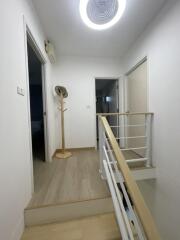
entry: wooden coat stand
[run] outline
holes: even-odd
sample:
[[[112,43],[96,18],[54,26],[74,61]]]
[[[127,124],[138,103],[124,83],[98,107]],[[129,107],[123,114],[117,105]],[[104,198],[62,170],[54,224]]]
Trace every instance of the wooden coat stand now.
[[[68,158],[72,156],[71,152],[66,151],[65,146],[65,140],[64,123],[64,112],[68,109],[64,109],[64,97],[67,97],[67,92],[66,89],[62,87],[61,87],[57,87],[60,88],[56,91],[57,93],[60,97],[60,107],[57,108],[59,109],[61,114],[60,113],[61,119],[61,132],[62,148],[59,150],[58,150],[55,156],[60,159],[64,159]],[[61,89],[61,88],[64,90],[62,91]],[[64,92],[62,92],[64,91],[66,91],[66,93]]]

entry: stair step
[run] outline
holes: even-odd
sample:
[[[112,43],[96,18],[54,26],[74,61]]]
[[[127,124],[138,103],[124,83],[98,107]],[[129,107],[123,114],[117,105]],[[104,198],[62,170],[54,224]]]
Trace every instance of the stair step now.
[[[31,227],[26,228],[21,240],[31,240],[29,239],[38,240],[43,240],[47,239],[60,240],[58,239],[65,240],[75,240],[73,239],[80,240],[119,240],[121,239],[117,224],[116,223],[115,217],[113,213],[108,214],[98,215],[71,221],[46,225]]]
[[[32,226],[45,224],[58,222],[62,222],[91,216],[101,214],[110,213],[114,211],[112,200],[111,198],[104,198],[102,199],[98,199],[83,201],[64,204],[44,206],[36,208],[31,208],[25,209],[25,226]]]

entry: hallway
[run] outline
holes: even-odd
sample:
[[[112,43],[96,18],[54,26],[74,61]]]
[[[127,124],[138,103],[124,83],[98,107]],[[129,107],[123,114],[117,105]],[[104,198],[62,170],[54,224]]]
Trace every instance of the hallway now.
[[[106,181],[102,181],[99,171],[99,155],[98,151],[91,149],[88,150],[74,150],[71,158],[65,159],[53,159],[52,163],[43,162],[37,159],[34,162],[34,189],[35,191],[31,200],[28,206],[28,209],[35,208],[43,206],[68,203],[89,200],[105,198],[111,197],[108,189]],[[125,151],[124,155],[126,159],[133,158],[140,158],[137,154],[131,151]],[[145,163],[131,163],[129,167],[136,168],[143,167]]]
[[[101,198],[105,198],[110,196],[108,188],[105,181],[102,180],[99,171],[99,165],[98,152],[94,150],[83,150],[79,151],[73,151],[73,156],[68,159],[54,159],[51,163],[47,163],[40,161],[36,160],[34,164],[35,186],[35,192],[31,201],[28,208],[35,208],[40,206],[58,204],[81,201]]]
[[[180,15],[180,0],[158,0],[154,1],[132,0],[78,0],[72,1],[60,0],[3,0],[1,6],[2,12],[0,16],[1,34],[1,73],[0,100],[1,104],[0,131],[1,164],[0,179],[1,198],[0,231],[0,240],[20,240],[24,231],[24,226],[28,227],[74,220],[81,218],[110,213],[115,210],[119,228],[124,239],[133,239],[128,221],[130,217],[126,204],[136,220],[137,213],[136,231],[143,226],[137,233],[147,235],[144,239],[152,240],[161,238],[165,240],[180,240],[180,233],[178,225],[180,218],[179,204],[180,200],[180,180],[179,176],[180,162],[180,133],[179,129],[180,109],[177,105],[180,101],[180,69],[179,65],[180,55],[180,33],[179,29]],[[116,95],[107,90],[102,96],[101,101],[96,97],[96,80],[102,81],[111,79],[118,80],[113,89]],[[56,152],[63,150],[64,141],[66,149],[74,149],[72,157],[65,160],[52,159]],[[99,136],[96,131],[96,109],[100,101],[105,105],[104,114],[99,115]],[[39,235],[37,239],[51,239],[51,236]],[[57,89],[67,89],[64,93],[58,93]],[[28,235],[29,239],[36,240],[35,235]],[[35,228],[38,232],[45,231],[44,228]],[[136,120],[132,115],[140,115],[140,119]],[[98,140],[99,152],[95,150]],[[110,104],[116,107],[110,111]],[[113,115],[116,122],[110,122]],[[120,230],[124,227],[124,233]],[[84,240],[82,236],[78,240]],[[33,114],[32,106],[35,110]]]

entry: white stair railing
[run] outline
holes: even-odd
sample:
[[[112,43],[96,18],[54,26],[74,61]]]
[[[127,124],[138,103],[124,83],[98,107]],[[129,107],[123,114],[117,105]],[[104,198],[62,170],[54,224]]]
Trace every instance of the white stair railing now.
[[[126,154],[126,152],[130,152],[134,153],[135,158],[134,158],[130,156],[134,154],[129,154],[129,158],[125,160],[128,162],[126,163],[133,163],[144,162],[145,167],[151,167],[152,165],[152,123],[153,113],[105,113],[103,114],[99,114],[99,116],[105,116],[109,118],[110,126],[114,134],[116,139],[118,142],[122,152]],[[118,124],[116,125],[112,125],[111,122],[114,122]],[[102,133],[100,133],[100,138],[102,137]],[[132,123],[135,122],[134,124]]]
[[[100,164],[100,172],[103,179],[106,180],[111,194],[117,221],[121,235],[122,240],[129,240],[133,239],[140,240],[158,240],[161,238],[159,236],[151,215],[135,182],[132,176],[128,166],[123,156],[118,144],[117,140],[114,135],[105,117],[99,115],[99,142]]]

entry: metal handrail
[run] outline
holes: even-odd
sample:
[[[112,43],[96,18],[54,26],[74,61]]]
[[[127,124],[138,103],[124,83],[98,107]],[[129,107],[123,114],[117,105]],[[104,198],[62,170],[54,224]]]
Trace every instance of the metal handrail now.
[[[134,160],[132,162],[136,162],[136,157],[137,159],[137,164],[139,161],[139,157],[143,161],[145,166],[148,167],[153,167],[152,156],[152,121],[154,114],[150,112],[144,112],[134,113],[130,112],[128,113],[106,113],[98,114],[98,118],[99,116],[103,117],[107,117],[110,123],[116,123],[114,124],[110,124],[110,126],[115,134],[115,136],[118,141],[120,148],[124,151],[123,149],[128,149],[131,153],[132,159],[130,159],[126,162],[130,163],[131,162],[129,160]],[[133,132],[131,132],[131,129],[133,129]],[[141,145],[138,148],[137,145]],[[140,119],[137,117],[141,117]],[[140,141],[139,143],[136,141]],[[111,117],[111,119],[108,118]]]
[[[125,197],[130,196],[130,200],[126,200],[133,203],[131,207],[133,217],[136,216],[138,217],[138,221],[135,220],[136,224],[140,222],[140,226],[136,229],[139,237],[138,239],[158,240],[161,238],[160,237],[150,212],[146,205],[141,193],[136,183],[133,178],[133,177],[120,148],[112,131],[108,123],[106,118],[103,116],[99,116],[100,124],[99,128],[100,132],[100,136],[99,147],[101,164],[100,168],[102,176],[106,178],[110,176],[112,181],[112,169],[109,168],[109,173],[107,172],[108,168],[108,164],[112,162],[113,166],[113,170],[117,178],[121,185],[121,190],[125,184],[127,188],[127,193],[123,193],[127,196]],[[111,162],[107,158],[107,153],[111,157]],[[107,150],[106,154],[104,153],[105,149]],[[108,142],[110,147],[109,148],[107,142]],[[125,237],[124,239],[122,235],[123,240],[127,238]],[[118,215],[119,213],[115,213]],[[114,159],[113,161],[112,156]],[[111,173],[111,175],[108,174]],[[117,171],[118,168],[118,173]]]

